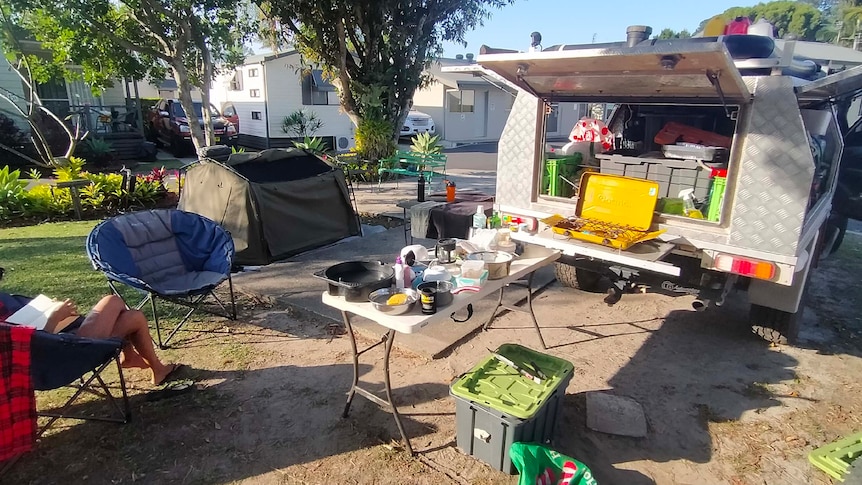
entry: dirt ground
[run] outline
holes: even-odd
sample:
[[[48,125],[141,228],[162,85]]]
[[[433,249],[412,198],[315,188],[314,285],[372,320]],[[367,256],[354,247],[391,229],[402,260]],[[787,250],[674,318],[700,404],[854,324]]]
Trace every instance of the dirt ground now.
[[[744,302],[701,313],[690,311],[691,298],[651,294],[627,295],[613,308],[602,303],[603,295],[564,288],[555,283],[543,290],[534,304],[550,353],[571,361],[577,370],[567,390],[554,448],[591,466],[600,484],[829,484],[829,478],[806,461],[810,450],[862,429],[862,288],[857,281],[862,265],[862,236],[849,235],[844,247],[816,271],[808,298],[804,340],[798,347],[768,346],[748,332]],[[331,322],[244,295],[241,324],[215,320],[194,325],[204,332],[184,332],[164,357],[191,365],[184,377],[195,383],[187,392],[154,394],[140,371],[127,372],[132,388],[133,421],[127,425],[64,421],[2,479],[3,483],[118,483],[248,484],[405,483],[515,484],[517,479],[492,470],[455,448],[455,406],[447,385],[499,344],[512,341],[537,349],[536,334],[523,314],[506,314],[496,320],[491,330],[474,335],[445,358],[434,361],[395,351],[391,380],[418,458],[409,458],[398,443],[398,432],[389,413],[358,396],[347,419],[340,417],[351,376],[349,340]],[[609,436],[585,428],[585,392],[601,390],[630,397],[642,404],[649,425],[646,439]],[[379,348],[363,356],[361,380],[373,389],[383,390]],[[39,394],[40,410],[56,404],[57,393]]]

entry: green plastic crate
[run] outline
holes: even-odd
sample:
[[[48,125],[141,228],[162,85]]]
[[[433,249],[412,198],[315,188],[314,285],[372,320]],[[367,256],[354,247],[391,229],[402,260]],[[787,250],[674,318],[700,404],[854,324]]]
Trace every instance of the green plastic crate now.
[[[449,389],[456,402],[456,441],[459,449],[497,470],[510,474],[517,473],[508,452],[514,442],[538,443],[547,445],[552,443],[564,402],[565,390],[573,375],[573,366],[569,362],[513,344],[503,344],[496,352],[529,370],[533,368],[532,362],[549,377],[538,384],[522,376],[512,368],[492,357],[487,358],[453,384]]]
[[[719,221],[726,188],[727,179],[724,177],[713,177],[709,198],[707,216],[707,220],[712,221]]]
[[[850,467],[852,462],[857,459],[862,459],[862,433],[858,433],[842,439],[812,451],[808,456],[809,461],[815,466],[837,480],[844,481],[844,477]]]
[[[503,344],[496,352],[527,370],[534,368],[530,362],[534,362],[547,377],[540,385],[519,374],[518,371],[492,356],[488,357],[452,385],[451,390],[452,394],[497,410],[517,418],[526,419],[532,417],[562,382],[568,382],[573,371],[573,364],[553,356],[537,352],[516,344]]]
[[[578,168],[582,160],[582,156],[579,152],[571,156],[555,158],[549,158],[545,160],[543,176],[543,193],[553,196],[564,197],[571,197],[574,192],[574,188],[560,177],[564,177],[573,183],[577,183],[576,177]]]

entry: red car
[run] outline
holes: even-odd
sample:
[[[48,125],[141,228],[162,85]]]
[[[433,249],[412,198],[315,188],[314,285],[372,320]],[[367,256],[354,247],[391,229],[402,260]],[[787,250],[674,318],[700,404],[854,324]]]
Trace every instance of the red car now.
[[[178,157],[194,152],[189,125],[189,118],[178,100],[163,100],[158,102],[148,114],[148,118],[146,126],[150,140],[170,147],[174,155]],[[214,106],[210,105],[210,113],[212,120],[216,144],[232,146],[236,144],[238,136],[236,127],[232,123],[222,116]],[[199,124],[203,128],[203,106],[201,102],[194,102],[195,112]]]
[[[232,103],[227,103],[222,106],[222,113],[223,117],[232,123],[235,127],[237,132],[239,132],[239,117],[235,107]]]

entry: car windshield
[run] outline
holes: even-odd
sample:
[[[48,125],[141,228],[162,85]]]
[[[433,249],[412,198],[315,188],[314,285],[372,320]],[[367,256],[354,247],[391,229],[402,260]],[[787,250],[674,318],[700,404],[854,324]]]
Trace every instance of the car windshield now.
[[[182,106],[179,102],[175,102],[171,104],[173,112],[173,117],[186,117],[185,111]],[[203,106],[201,102],[194,102],[194,107],[197,118],[203,118],[202,110],[202,106]],[[214,106],[210,106],[211,117],[215,118],[220,116],[218,110]]]

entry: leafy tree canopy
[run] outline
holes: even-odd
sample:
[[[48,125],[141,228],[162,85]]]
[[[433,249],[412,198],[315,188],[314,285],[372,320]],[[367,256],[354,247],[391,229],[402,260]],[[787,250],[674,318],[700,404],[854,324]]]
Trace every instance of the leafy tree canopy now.
[[[510,4],[515,0],[256,0],[273,30],[266,32],[271,36],[276,34],[296,47],[308,62],[321,66],[337,87],[341,106],[357,127],[366,118],[382,121],[387,124],[390,138],[397,136],[415,90],[430,80],[423,74],[434,57],[440,55],[442,41],[464,42],[465,33],[482,24],[490,15],[492,10]]]
[[[690,38],[692,35],[686,28],[678,32],[674,31],[674,29],[666,28],[661,30],[661,31],[656,38],[661,39],[681,39]]]
[[[161,82],[168,71],[172,71],[179,86],[180,100],[187,112],[194,112],[190,94],[193,87],[199,88],[206,103],[212,79],[219,66],[231,68],[243,59],[242,45],[252,31],[252,23],[247,18],[248,4],[235,0],[0,0],[0,6],[7,21],[36,41],[36,53],[30,53],[25,44],[13,34],[7,34],[4,44],[11,56],[27,59],[37,81],[42,81],[62,70],[67,78],[80,76],[97,90],[111,85],[117,77],[148,78]],[[201,146],[204,137],[200,126],[192,122],[190,126],[196,145]],[[212,138],[208,109],[204,111],[207,138]],[[69,65],[79,66],[68,70]]]
[[[763,18],[772,23],[777,29],[780,38],[788,34],[795,34],[799,39],[812,41],[817,40],[819,30],[823,29],[823,14],[809,2],[782,0],[765,3],[761,3],[751,7],[733,7],[720,14],[725,20],[729,21],[737,17],[748,17],[752,22],[756,22],[759,18]],[[699,32],[710,19],[706,19],[697,27]],[[827,2],[815,2],[819,4]]]

